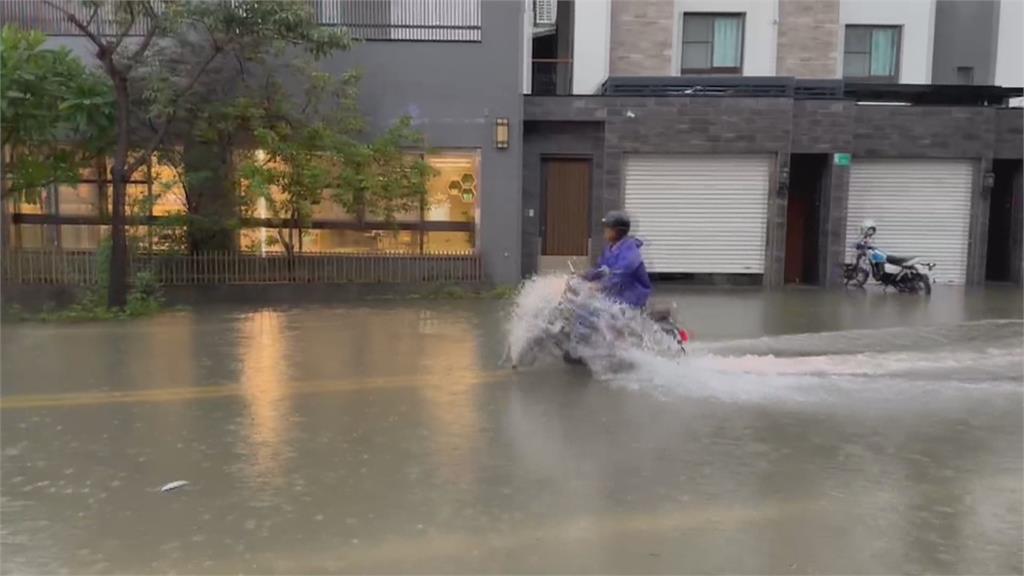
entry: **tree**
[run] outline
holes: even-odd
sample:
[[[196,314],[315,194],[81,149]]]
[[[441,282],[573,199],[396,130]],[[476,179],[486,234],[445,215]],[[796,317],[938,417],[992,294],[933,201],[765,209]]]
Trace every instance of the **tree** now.
[[[38,201],[41,191],[51,184],[80,180],[80,171],[98,155],[104,154],[111,143],[114,123],[113,94],[104,78],[87,67],[67,49],[45,49],[45,36],[37,32],[24,31],[7,25],[2,30],[2,43],[0,55],[0,118],[3,155],[2,186],[4,240],[8,239],[6,210],[9,199],[16,198]]]
[[[240,101],[237,106],[238,118],[252,130],[256,145],[245,154],[239,172],[239,187],[251,210],[260,201],[276,223],[278,240],[288,255],[302,249],[303,232],[308,226],[316,206],[329,199],[339,204],[362,221],[369,215],[392,223],[396,214],[424,207],[426,184],[434,171],[415,150],[423,147],[423,136],[412,129],[410,120],[404,117],[377,138],[366,142],[363,121],[355,101],[359,74],[350,73],[337,80],[320,73],[312,73],[303,99],[295,106],[280,89],[268,92],[262,102]]]
[[[112,245],[108,305],[119,309],[126,304],[127,287],[126,191],[130,176],[145,165],[165,142],[182,113],[186,100],[217,63],[240,51],[296,47],[318,58],[349,46],[349,37],[343,31],[319,28],[305,3],[281,0],[136,0],[125,2],[114,0],[85,0],[74,6],[53,0],[46,0],[47,4],[58,12],[91,43],[101,68],[113,87],[116,127],[111,168],[113,203],[111,226]],[[159,45],[171,43],[185,36],[202,47],[201,52],[175,75],[154,55]],[[130,128],[133,118],[145,122],[153,130],[143,142],[133,142]]]

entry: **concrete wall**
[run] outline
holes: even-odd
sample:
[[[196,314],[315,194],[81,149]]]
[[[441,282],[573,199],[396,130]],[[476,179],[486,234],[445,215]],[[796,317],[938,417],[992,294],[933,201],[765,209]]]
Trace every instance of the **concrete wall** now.
[[[405,115],[412,116],[415,127],[425,133],[429,146],[436,148],[475,148],[481,151],[480,215],[478,245],[484,257],[486,270],[491,280],[498,283],[516,282],[520,274],[520,237],[522,145],[521,47],[524,2],[486,2],[482,2],[482,43],[399,42],[365,42],[357,45],[352,51],[334,56],[323,65],[324,70],[340,74],[354,67],[364,71],[360,87],[361,106],[374,128],[381,129]],[[494,146],[495,118],[508,117],[511,128],[510,148],[498,151]]]
[[[902,27],[899,79],[901,83],[919,83],[926,84],[930,82],[932,67],[932,53],[935,13],[935,0],[848,0],[840,2],[840,28],[837,66],[841,73],[843,65],[843,50],[845,38],[845,26],[850,25],[897,25]]]
[[[999,0],[937,0],[935,12],[935,28],[933,60],[931,81],[936,84],[958,84],[957,67],[973,67],[973,83],[979,85],[990,85],[994,83],[999,21]]]
[[[1024,86],[1024,1],[1018,0],[1001,0],[999,10],[998,38],[995,71],[995,85],[1019,87]]]
[[[779,8],[777,54],[777,74],[802,78],[834,78],[841,75],[841,70],[837,67],[840,30],[839,23],[839,12],[840,0],[778,0]]]
[[[602,84],[609,74],[609,66],[611,23],[612,0],[575,0],[574,23],[573,66],[573,94],[594,94],[598,92]]]

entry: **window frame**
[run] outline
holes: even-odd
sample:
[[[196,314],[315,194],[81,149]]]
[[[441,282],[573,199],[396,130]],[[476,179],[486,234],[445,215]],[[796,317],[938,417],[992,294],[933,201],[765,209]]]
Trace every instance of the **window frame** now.
[[[899,24],[846,24],[843,31],[842,78],[846,80],[852,80],[857,82],[878,83],[899,83],[901,74],[903,37],[903,25]],[[871,32],[878,29],[895,30],[896,36],[894,74],[883,76],[870,74],[871,54],[871,45],[870,38]],[[865,29],[869,31],[868,47],[867,52],[850,52],[848,38],[850,29]],[[866,54],[868,66],[866,75],[848,75],[846,71],[846,55],[851,54]]]
[[[719,12],[685,11],[680,13],[678,37],[679,41],[679,62],[677,68],[681,76],[694,75],[742,75],[745,59],[746,29],[746,12]],[[713,67],[714,41],[713,29],[715,19],[721,17],[738,18],[740,23],[739,64],[734,67]],[[687,41],[684,35],[686,19],[693,16],[708,17],[712,20],[712,34],[710,40],[706,42]],[[687,44],[708,44],[711,56],[711,66],[707,68],[684,68],[684,52]]]

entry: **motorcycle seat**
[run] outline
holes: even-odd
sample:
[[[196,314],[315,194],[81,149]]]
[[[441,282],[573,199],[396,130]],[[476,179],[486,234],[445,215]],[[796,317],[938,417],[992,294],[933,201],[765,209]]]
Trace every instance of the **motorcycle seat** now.
[[[887,255],[886,260],[887,263],[897,266],[903,266],[912,265],[916,263],[919,257],[914,256],[906,257]]]

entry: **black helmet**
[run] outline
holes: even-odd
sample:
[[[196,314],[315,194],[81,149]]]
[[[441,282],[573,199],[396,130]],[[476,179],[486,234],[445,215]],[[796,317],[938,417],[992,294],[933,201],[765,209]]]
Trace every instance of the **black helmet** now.
[[[617,210],[613,210],[608,212],[602,220],[602,223],[604,227],[623,231],[625,233],[629,233],[631,226],[631,222],[630,218],[626,212]]]

